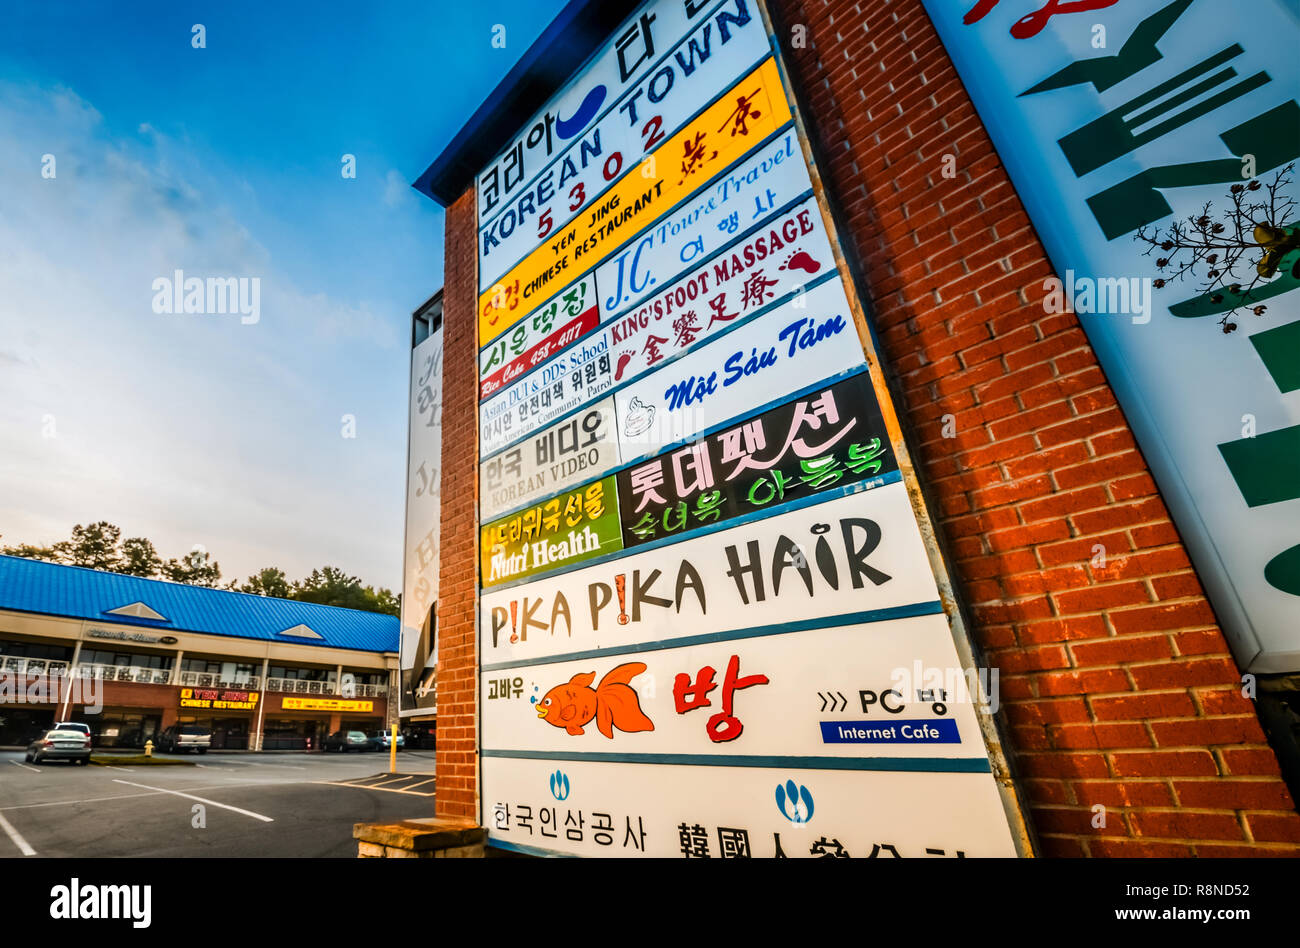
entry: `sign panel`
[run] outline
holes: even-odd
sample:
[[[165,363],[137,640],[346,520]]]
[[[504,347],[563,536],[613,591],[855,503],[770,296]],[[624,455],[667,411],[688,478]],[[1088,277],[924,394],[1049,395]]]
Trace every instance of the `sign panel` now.
[[[552,162],[559,149],[564,149],[591,126],[607,103],[623,100],[625,90],[651,73],[659,62],[656,52],[671,47],[697,23],[702,5],[665,1],[651,4],[625,22],[598,51],[582,74],[556,93],[477,177],[479,227],[499,216],[507,205],[516,199],[525,183],[534,184],[540,172]]]
[[[737,632],[833,617],[860,616],[853,622],[890,617],[902,609],[907,614],[939,611],[937,590],[903,483],[896,483],[772,517],[500,590],[482,593],[479,649],[483,666],[489,671],[505,662],[525,662],[575,651],[602,650],[708,635]]]
[[[610,337],[614,353],[614,383],[629,382],[690,348],[747,320],[774,301],[799,292],[814,275],[826,275],[833,258],[815,202],[811,199],[766,223],[634,308],[610,322]],[[638,286],[662,285],[659,278],[638,276]]]
[[[480,354],[480,400],[485,399],[596,328],[600,320],[594,276],[587,276],[567,288],[486,348]]]
[[[897,466],[868,374],[861,373],[723,429],[707,437],[618,473],[619,507],[624,526],[624,546],[632,547],[814,496],[818,493],[896,474]]]
[[[439,569],[442,420],[442,330],[440,326],[412,350],[403,587],[401,603],[401,633],[402,705],[406,709],[436,706],[433,631],[437,618],[430,619],[438,598]]]
[[[700,5],[681,3],[658,4],[649,21],[649,32],[659,34],[660,44],[652,55],[664,51],[655,68],[645,71],[645,78],[627,91],[546,167],[529,185],[518,189],[499,212],[491,213],[479,232],[480,289],[486,289],[535,245],[566,225],[594,202],[613,179],[636,173],[643,158],[667,137],[679,132],[721,89],[729,87],[768,53],[768,42],[759,17],[754,16],[745,0],[729,0],[703,16],[695,15],[690,32],[679,37],[669,32],[675,14],[679,19],[686,6],[698,10]],[[557,124],[560,129],[571,128],[573,123]],[[666,42],[676,43],[665,51]]]
[[[1225,17],[1219,3],[1129,0],[1104,11],[1107,50],[1092,48],[1092,21],[1061,10],[1020,29],[1022,11],[1007,3],[974,16],[941,1],[926,4],[1061,278],[1047,287],[1049,307],[1076,311],[1147,459],[1241,666],[1255,673],[1300,672],[1300,391],[1300,256],[1293,219],[1281,220],[1267,190],[1287,177],[1278,194],[1294,196],[1295,170],[1285,170],[1300,157],[1300,79],[1294,4],[1265,0],[1251,5],[1249,17]],[[1171,225],[1212,220],[1220,253],[1177,280],[1172,272],[1191,261],[1190,251],[1169,237]]]
[[[608,328],[603,328],[596,333],[582,339],[539,368],[480,405],[480,456],[486,456],[576,409],[609,390],[613,385]]]
[[[699,115],[688,127],[661,143],[653,153],[654,161],[644,162],[637,171],[622,178],[570,226],[555,231],[479,297],[480,343],[487,344],[513,325],[533,298],[546,296],[600,262],[631,237],[781,127],[791,117],[774,61],[768,59]]]
[[[305,698],[285,696],[281,700],[283,710],[324,711],[334,711],[364,713],[374,712],[374,701],[364,700]]]
[[[535,851],[593,855],[1011,855],[1017,849],[980,725],[989,708],[973,704],[963,658],[913,506],[894,409],[872,380],[825,209],[819,201],[759,2],[651,0],[631,16],[590,62],[479,179],[480,576],[478,654],[483,820],[494,844]],[[612,73],[611,57],[638,49],[657,61]],[[551,118],[580,114],[551,157]]]
[[[969,685],[960,675],[936,676],[941,683],[932,686],[924,672],[955,667],[956,658],[945,615],[934,615],[644,651],[632,656],[593,656],[482,674],[484,749],[528,751],[557,757],[600,753],[862,758],[960,758],[986,761]],[[804,670],[809,654],[829,657],[820,679],[812,682]]]
[[[550,495],[609,470],[619,463],[614,401],[608,397],[483,462],[480,466],[480,519],[491,519],[508,510]]]
[[[664,447],[822,380],[864,365],[864,358],[840,280],[828,280],[631,385],[620,388],[616,394],[621,452],[626,459],[660,451]]]
[[[693,262],[707,257],[739,233],[749,230],[781,208],[809,192],[811,183],[794,130],[787,130],[681,208],[662,218],[596,270],[602,293],[601,304],[607,312],[617,312],[645,298]],[[799,270],[808,275],[818,272],[818,266],[792,254],[788,260],[774,261],[771,270],[781,269],[777,264],[795,269],[788,275],[799,280]],[[785,243],[797,239],[784,223],[774,224]],[[747,267],[763,255],[742,255]],[[769,254],[775,243],[769,239]]]
[[[495,846],[598,857],[747,858],[841,857],[854,858],[947,858],[1008,857],[1017,855],[994,780],[990,773],[801,769],[777,761],[770,767],[695,766],[678,764],[624,765],[583,761],[485,757],[483,776],[484,823]]]
[[[575,564],[593,557],[621,550],[622,546],[615,481],[612,476],[555,497],[483,527],[480,536],[481,586],[486,587]]]
[[[255,710],[259,699],[259,692],[220,689],[182,688],[180,692],[179,705],[180,709],[221,710]]]

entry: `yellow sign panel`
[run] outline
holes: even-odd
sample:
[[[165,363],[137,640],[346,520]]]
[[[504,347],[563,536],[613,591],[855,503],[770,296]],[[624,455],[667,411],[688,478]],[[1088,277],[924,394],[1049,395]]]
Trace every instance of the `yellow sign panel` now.
[[[357,700],[305,698],[287,697],[282,698],[282,709],[287,710],[362,712],[372,712],[375,704],[371,701]]]
[[[770,57],[696,118],[692,124],[663,143],[640,167],[629,172],[568,227],[548,237],[479,298],[479,346],[487,345],[531,309],[527,301],[547,297],[605,259],[628,238],[644,229],[722,169],[741,157],[791,118],[775,61]]]
[[[256,708],[259,697],[259,692],[242,691],[223,689],[183,688],[180,693],[180,708],[185,709],[220,710],[252,710]]]

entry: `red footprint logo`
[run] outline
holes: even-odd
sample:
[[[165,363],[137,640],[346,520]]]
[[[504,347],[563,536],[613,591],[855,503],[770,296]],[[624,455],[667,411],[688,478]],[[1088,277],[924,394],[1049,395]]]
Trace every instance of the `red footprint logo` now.
[[[821,269],[821,264],[812,259],[810,255],[805,251],[800,250],[793,253],[778,269],[785,270],[801,269],[809,274],[814,274]]]
[[[624,352],[619,356],[615,373],[615,382],[619,381],[629,361],[633,358],[634,352],[629,350]]]

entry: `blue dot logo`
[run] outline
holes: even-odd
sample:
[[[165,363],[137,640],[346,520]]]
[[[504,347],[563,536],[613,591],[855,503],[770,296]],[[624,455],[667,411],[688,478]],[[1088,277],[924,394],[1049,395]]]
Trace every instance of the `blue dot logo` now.
[[[557,770],[555,773],[551,774],[549,780],[550,790],[555,799],[562,801],[568,798],[570,791],[570,782],[568,777],[561,771]]]
[[[796,824],[805,824],[811,820],[814,810],[814,801],[810,792],[804,785],[796,785],[793,780],[789,780],[784,784],[778,784],[775,791],[775,797],[778,808],[785,818]]]

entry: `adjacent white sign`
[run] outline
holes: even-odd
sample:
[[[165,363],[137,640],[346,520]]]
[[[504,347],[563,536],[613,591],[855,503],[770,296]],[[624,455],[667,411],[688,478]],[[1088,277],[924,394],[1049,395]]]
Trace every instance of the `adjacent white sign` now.
[[[601,395],[613,386],[608,329],[602,329],[586,337],[480,406],[480,456],[487,456]]]
[[[839,278],[822,283],[744,325],[616,392],[622,455],[628,459],[658,452],[664,447],[823,380],[864,364],[864,356]]]
[[[1270,185],[1281,167],[1300,158],[1300,72],[1294,4],[1261,0],[1240,17],[1218,3],[1129,0],[1105,10],[1106,49],[1094,49],[1096,14],[1056,12],[1019,28],[1024,11],[1004,2],[969,24],[963,9],[939,0],[926,0],[926,6],[990,133],[1062,281],[1061,302],[1073,305],[1135,432],[1243,670],[1267,673],[1300,671],[1300,391],[1291,372],[1300,343],[1300,283],[1295,250],[1232,321],[1238,330],[1226,336],[1219,324],[1233,300],[1229,291],[1218,304],[1201,294],[1208,266],[1158,289],[1156,260],[1166,253],[1133,239],[1139,227],[1161,228],[1206,214],[1219,223],[1234,205],[1228,190],[1253,178]],[[1244,255],[1228,283],[1254,280],[1263,249]],[[1254,240],[1252,223],[1238,236],[1233,225],[1222,240]],[[1247,202],[1259,202],[1262,190],[1243,194]]]
[[[646,298],[697,261],[702,260],[810,189],[811,183],[796,134],[791,128],[757,151],[731,171],[720,176],[709,188],[663,217],[596,269],[604,313],[618,313]]]
[[[904,485],[898,482],[799,510],[531,582],[483,592],[480,609],[479,650],[483,666],[589,650],[675,640],[685,637],[937,602],[938,593]]]
[[[618,464],[620,458],[617,441],[614,401],[609,397],[581,411],[480,464],[480,518],[485,523],[510,510],[556,494],[576,484],[597,478]]]
[[[986,758],[971,698],[971,684],[961,674],[946,617],[939,613],[917,617],[713,642],[621,655],[603,655],[482,673],[482,742],[490,750],[526,750],[568,755],[589,753],[769,755],[831,757]],[[819,677],[806,673],[810,655],[828,660]]]
[[[612,68],[604,78],[592,73],[578,88],[588,89],[575,115],[566,123],[556,111],[555,131],[570,132],[570,143],[527,186],[514,188],[512,197],[490,211],[479,231],[480,290],[485,290],[541,241],[553,236],[594,201],[612,182],[635,170],[650,151],[686,126],[720,89],[728,88],[770,51],[760,16],[746,0],[729,0],[684,24],[687,2],[669,0],[651,5],[647,12],[648,33],[630,33],[637,54],[649,47],[657,65],[638,71],[646,78],[627,89],[615,104],[608,90],[617,87]],[[597,102],[606,111],[583,131],[573,127]],[[537,153],[545,142],[545,116],[537,121]],[[500,181],[505,182],[516,152],[504,155]],[[682,155],[666,155],[656,160],[681,161]],[[526,146],[532,136],[522,136],[516,141]],[[490,171],[479,187],[492,180]]]
[[[443,354],[442,331],[440,327],[412,350],[408,450],[404,570],[401,611],[401,662],[404,673],[425,662],[432,644],[420,641],[421,629],[430,610],[437,602],[439,579],[441,459],[442,433],[442,368]]]
[[[995,782],[990,773],[918,772],[800,769],[775,763],[770,767],[738,767],[673,764],[647,765],[486,757],[482,781],[484,820],[494,844],[596,857],[755,858],[787,857],[908,858],[1014,857],[1016,853]]]

